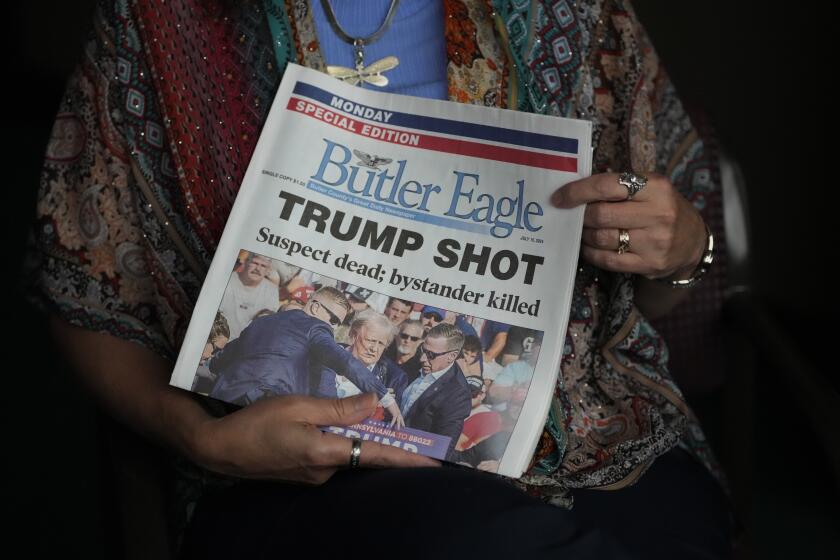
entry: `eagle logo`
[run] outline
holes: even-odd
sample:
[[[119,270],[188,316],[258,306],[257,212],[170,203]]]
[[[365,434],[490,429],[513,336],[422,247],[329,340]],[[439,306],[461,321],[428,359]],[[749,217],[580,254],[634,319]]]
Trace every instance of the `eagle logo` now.
[[[358,164],[369,168],[379,170],[381,165],[386,165],[392,162],[392,159],[380,157],[376,155],[372,156],[366,153],[356,149],[352,151],[359,159]]]

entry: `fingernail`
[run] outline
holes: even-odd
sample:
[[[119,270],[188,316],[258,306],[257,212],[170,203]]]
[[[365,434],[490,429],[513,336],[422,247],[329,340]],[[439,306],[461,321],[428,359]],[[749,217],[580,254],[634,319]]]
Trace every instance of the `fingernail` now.
[[[562,205],[564,199],[563,190],[562,188],[557,190],[553,193],[551,198],[551,202],[554,206],[558,206]]]
[[[372,406],[371,399],[372,393],[369,393],[356,396],[354,402],[354,407],[355,411],[359,412],[369,410]]]

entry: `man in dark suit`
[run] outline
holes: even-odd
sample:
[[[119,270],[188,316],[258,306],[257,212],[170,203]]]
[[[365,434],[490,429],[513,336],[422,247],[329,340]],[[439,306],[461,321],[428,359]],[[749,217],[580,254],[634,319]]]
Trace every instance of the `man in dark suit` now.
[[[470,390],[464,376],[455,362],[459,355],[464,341],[464,334],[452,325],[443,322],[431,328],[421,346],[421,373],[403,392],[401,408],[407,427],[450,437],[450,441],[447,453],[447,459],[451,455],[463,428],[464,421],[471,412]]]
[[[247,405],[266,395],[309,394],[311,373],[318,373],[325,366],[345,376],[364,392],[375,392],[380,398],[380,404],[397,418],[398,424],[402,421],[397,402],[380,380],[359,361],[335,342],[331,328],[341,324],[350,308],[349,303],[342,293],[332,287],[324,287],[313,294],[302,309],[289,310],[256,319],[244,330],[239,338],[227,344],[222,352],[209,363],[210,370],[219,376],[209,396],[235,404]]]
[[[347,350],[357,359],[378,379],[391,391],[398,404],[401,400],[402,394],[408,383],[406,373],[395,363],[383,355],[384,350],[391,344],[397,330],[388,317],[371,309],[368,309],[356,314],[350,326],[349,335],[350,343]],[[345,376],[338,375],[328,367],[323,367],[319,378],[314,376],[312,381],[313,392],[316,396],[328,398],[343,398],[359,394],[361,390]],[[374,417],[382,417],[379,413]]]

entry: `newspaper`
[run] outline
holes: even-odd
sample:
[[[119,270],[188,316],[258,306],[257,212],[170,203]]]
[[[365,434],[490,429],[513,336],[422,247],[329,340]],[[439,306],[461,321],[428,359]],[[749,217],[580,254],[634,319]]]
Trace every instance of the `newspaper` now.
[[[514,477],[522,476],[538,441],[553,395],[564,345],[582,228],[583,208],[560,210],[550,206],[550,195],[559,185],[588,175],[591,167],[591,123],[581,121],[383,93],[350,86],[320,73],[292,64],[287,68],[196,305],[170,384],[243,406],[265,396],[294,393],[337,397],[373,391],[381,397],[378,415],[358,425],[323,427],[325,431],[380,443]]]

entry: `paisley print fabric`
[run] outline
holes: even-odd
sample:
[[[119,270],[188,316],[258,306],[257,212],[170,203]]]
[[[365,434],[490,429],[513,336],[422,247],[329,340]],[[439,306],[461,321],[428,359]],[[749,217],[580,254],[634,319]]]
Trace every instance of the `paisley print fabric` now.
[[[95,29],[59,110],[44,164],[32,247],[35,300],[71,323],[139,343],[170,359],[175,357],[202,282],[287,59],[322,70],[324,64],[306,0],[235,2],[225,6],[214,0],[103,0],[98,10]],[[455,101],[586,119],[594,123],[594,171],[625,170],[665,173],[703,213],[716,190],[712,164],[628,1],[444,0],[450,98]],[[518,483],[528,491],[562,504],[571,487],[619,488],[636,480],[656,457],[680,443],[715,470],[701,430],[668,372],[668,352],[662,338],[633,305],[633,277],[608,273],[583,264],[577,276],[561,371],[549,417],[528,473]]]

